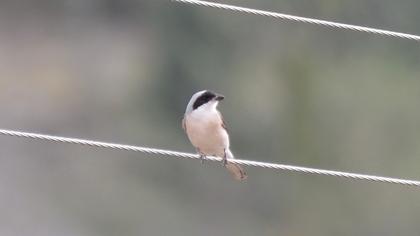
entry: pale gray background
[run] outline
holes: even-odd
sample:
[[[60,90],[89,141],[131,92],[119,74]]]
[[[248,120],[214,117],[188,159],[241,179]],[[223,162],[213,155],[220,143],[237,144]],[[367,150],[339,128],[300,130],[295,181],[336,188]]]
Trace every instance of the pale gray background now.
[[[189,97],[198,90],[211,89],[227,96],[220,108],[227,121],[232,137],[232,150],[239,158],[408,178],[420,179],[420,48],[418,42],[390,38],[283,21],[213,9],[193,7],[161,0],[101,0],[34,1],[0,1],[0,127],[4,128],[193,152],[179,124]],[[147,158],[144,154],[27,140],[1,136],[0,141],[0,235],[49,235],[72,236],[102,235],[288,235],[334,236],[367,235],[374,236],[419,235],[420,193],[418,189],[392,185],[349,181],[335,178],[249,168],[249,181],[236,183],[219,164],[175,159]],[[254,1],[224,0],[228,3],[287,13],[420,34],[420,1],[362,0],[348,1],[314,0]]]

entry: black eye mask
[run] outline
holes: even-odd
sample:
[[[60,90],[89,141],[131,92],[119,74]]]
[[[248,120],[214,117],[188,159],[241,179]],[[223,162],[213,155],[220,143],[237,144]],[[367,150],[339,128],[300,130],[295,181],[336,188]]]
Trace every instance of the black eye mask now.
[[[202,95],[197,98],[193,105],[193,110],[197,109],[199,107],[204,104],[205,104],[210,101],[216,97],[216,94],[210,91],[206,91],[206,92],[202,94]]]

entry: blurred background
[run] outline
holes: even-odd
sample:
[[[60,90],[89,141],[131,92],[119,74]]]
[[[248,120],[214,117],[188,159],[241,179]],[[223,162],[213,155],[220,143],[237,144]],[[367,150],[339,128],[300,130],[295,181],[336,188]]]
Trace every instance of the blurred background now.
[[[181,127],[181,119],[190,96],[198,90],[210,89],[227,96],[220,106],[230,130],[232,150],[238,158],[405,178],[420,179],[420,48],[417,42],[289,22],[201,7],[195,7],[163,0],[24,0],[20,1],[0,1],[0,128],[184,151],[194,152]],[[174,158],[149,158],[144,154],[30,140],[1,136],[0,144],[0,235],[106,235],[291,235],[372,235],[419,235],[420,192],[414,188],[252,168],[247,168],[249,179],[239,184],[218,163],[181,160]],[[223,0],[224,3],[411,33],[420,34],[420,1],[370,0],[366,1],[294,0]]]

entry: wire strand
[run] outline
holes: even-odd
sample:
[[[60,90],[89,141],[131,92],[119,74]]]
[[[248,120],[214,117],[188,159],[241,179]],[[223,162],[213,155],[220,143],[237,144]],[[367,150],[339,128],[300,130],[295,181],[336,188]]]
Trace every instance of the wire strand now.
[[[43,140],[57,142],[84,145],[95,147],[107,148],[121,150],[140,152],[150,154],[157,154],[167,156],[172,156],[181,158],[198,159],[201,157],[197,154],[196,154],[167,150],[136,146],[119,144],[103,142],[81,139],[55,136],[9,130],[0,129],[0,135],[11,136]],[[229,162],[235,163],[248,166],[260,167],[264,168],[282,170],[312,174],[323,175],[346,178],[358,180],[364,180],[368,181],[389,183],[420,187],[420,181],[377,176],[337,171],[303,167],[288,165],[254,161],[235,159],[229,159]],[[217,161],[222,161],[221,157],[207,156],[206,160]]]
[[[367,27],[340,23],[323,20],[316,19],[297,16],[285,14],[274,12],[242,7],[212,2],[197,0],[171,0],[176,2],[209,7],[228,10],[239,12],[249,13],[251,14],[265,16],[287,20],[306,23],[311,24],[320,25],[334,28],[338,28],[369,33],[382,35],[406,39],[413,40],[420,42],[420,36],[412,34],[403,33],[385,30]]]

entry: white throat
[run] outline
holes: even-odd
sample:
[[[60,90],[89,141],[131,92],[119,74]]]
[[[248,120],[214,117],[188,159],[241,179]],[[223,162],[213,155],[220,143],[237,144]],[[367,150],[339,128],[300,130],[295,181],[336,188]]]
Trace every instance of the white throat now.
[[[191,112],[190,113],[191,116],[195,118],[202,119],[211,118],[216,115],[217,117],[218,115],[218,111],[217,109],[218,101],[211,101],[207,103],[202,105],[196,109]]]

